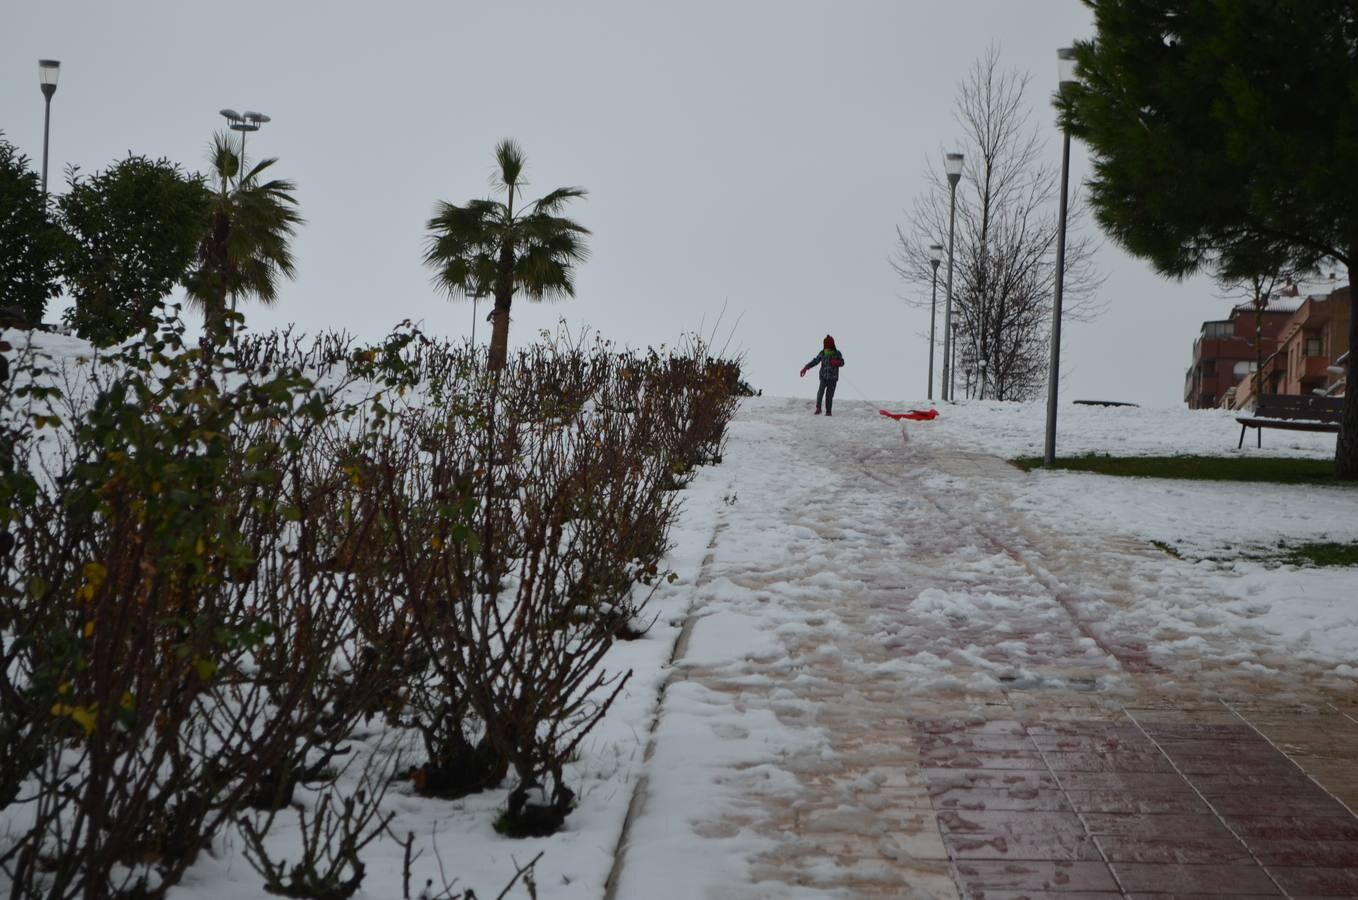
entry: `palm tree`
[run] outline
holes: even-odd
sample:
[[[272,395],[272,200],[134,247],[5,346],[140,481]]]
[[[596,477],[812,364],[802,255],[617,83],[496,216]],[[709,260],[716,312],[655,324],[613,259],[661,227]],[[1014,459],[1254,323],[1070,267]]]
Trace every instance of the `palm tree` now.
[[[472,200],[463,206],[440,202],[427,226],[430,232],[424,262],[436,269],[435,282],[451,293],[475,298],[492,292],[495,300],[489,362],[491,371],[501,370],[506,362],[510,308],[514,294],[521,290],[532,300],[574,295],[573,264],[588,258],[583,236],[590,234],[586,228],[558,214],[570,200],[587,196],[583,187],[560,188],[516,209],[523,186],[524,155],[514,140],[504,139],[494,149],[498,169],[491,184],[504,192],[505,200]]]
[[[278,276],[294,278],[294,263],[289,245],[297,226],[303,223],[293,194],[296,184],[287,180],[261,180],[265,172],[278,160],[269,158],[246,170],[227,133],[215,134],[210,152],[211,174],[217,184],[207,231],[198,248],[198,268],[185,280],[189,299],[203,310],[207,333],[218,341],[226,335],[227,306],[233,313],[238,298],[253,296],[266,306],[277,299]]]

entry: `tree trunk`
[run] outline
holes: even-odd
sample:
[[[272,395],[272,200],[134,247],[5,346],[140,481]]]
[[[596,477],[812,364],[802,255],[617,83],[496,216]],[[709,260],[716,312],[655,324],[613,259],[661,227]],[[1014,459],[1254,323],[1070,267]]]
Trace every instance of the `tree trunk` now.
[[[499,262],[495,287],[495,303],[492,315],[492,333],[489,351],[489,369],[493,372],[502,370],[506,363],[510,310],[512,301],[514,256],[512,243],[506,242],[502,247]]]
[[[230,258],[227,248],[231,233],[231,218],[220,209],[213,212],[208,241],[208,249],[205,267],[216,279],[216,283],[211,285],[212,297],[204,300],[204,319],[205,331],[215,343],[221,343],[222,314],[225,308],[228,289]]]
[[[1336,477],[1341,480],[1358,480],[1358,293],[1353,282],[1351,267],[1349,289],[1350,293],[1348,339],[1349,344],[1346,377],[1345,397],[1336,451]],[[1358,259],[1358,247],[1350,253],[1350,260]]]

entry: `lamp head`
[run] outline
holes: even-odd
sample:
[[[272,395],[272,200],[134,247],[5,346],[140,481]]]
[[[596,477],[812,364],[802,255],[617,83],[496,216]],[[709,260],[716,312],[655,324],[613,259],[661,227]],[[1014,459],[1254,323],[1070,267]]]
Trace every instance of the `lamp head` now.
[[[954,186],[958,183],[962,172],[964,156],[960,153],[948,153],[945,157],[945,169],[949,183]]]
[[[40,88],[44,96],[50,100],[57,87],[60,68],[60,61],[47,59],[39,59]]]
[[[1063,91],[1070,86],[1079,84],[1080,80],[1076,72],[1075,52],[1073,48],[1067,47],[1057,49],[1058,67],[1058,81],[1059,89]]]
[[[939,244],[933,244],[929,246],[929,261],[934,270],[937,270],[943,258],[943,247]]]

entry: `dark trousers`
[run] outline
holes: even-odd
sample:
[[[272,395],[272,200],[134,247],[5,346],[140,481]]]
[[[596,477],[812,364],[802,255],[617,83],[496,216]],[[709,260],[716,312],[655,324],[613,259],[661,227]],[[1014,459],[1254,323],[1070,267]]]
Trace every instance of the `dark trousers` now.
[[[822,398],[824,401],[824,410],[826,414],[830,414],[832,410],[833,399],[837,384],[835,381],[820,381],[819,384],[816,399],[816,408],[818,411],[822,409]]]

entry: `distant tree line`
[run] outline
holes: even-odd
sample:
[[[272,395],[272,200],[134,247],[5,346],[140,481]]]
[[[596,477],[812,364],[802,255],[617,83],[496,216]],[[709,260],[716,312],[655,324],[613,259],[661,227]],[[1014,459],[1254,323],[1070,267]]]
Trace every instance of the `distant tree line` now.
[[[268,304],[276,298],[277,276],[291,277],[293,271],[289,243],[300,220],[292,182],[263,178],[275,161],[268,158],[249,168],[224,133],[213,139],[209,176],[191,172],[170,160],[131,155],[92,175],[69,169],[65,194],[45,199],[27,158],[0,134],[0,287],[6,321],[36,327],[42,323],[48,301],[64,289],[73,302],[64,323],[82,337],[102,346],[119,342],[147,328],[158,303],[177,285],[185,286],[189,300],[204,312],[207,332],[221,338],[230,306],[249,297]]]
[[[219,341],[228,335],[238,302],[252,298],[267,305],[276,301],[279,279],[295,276],[290,244],[301,219],[292,181],[269,178],[275,158],[248,165],[225,132],[214,136],[207,174],[194,173],[169,160],[132,155],[91,176],[68,170],[66,193],[49,202],[28,162],[0,133],[0,303],[6,321],[36,327],[42,324],[48,301],[65,290],[73,302],[64,323],[82,337],[104,346],[118,343],[150,326],[159,302],[178,285],[203,314],[205,333]],[[435,270],[435,282],[453,296],[494,298],[490,364],[497,371],[506,364],[511,301],[519,292],[534,300],[574,295],[573,267],[587,257],[586,228],[560,214],[566,204],[587,194],[582,187],[561,187],[531,202],[521,198],[526,157],[515,142],[506,138],[495,147],[497,199],[474,199],[461,206],[440,201],[430,221],[426,263]]]

